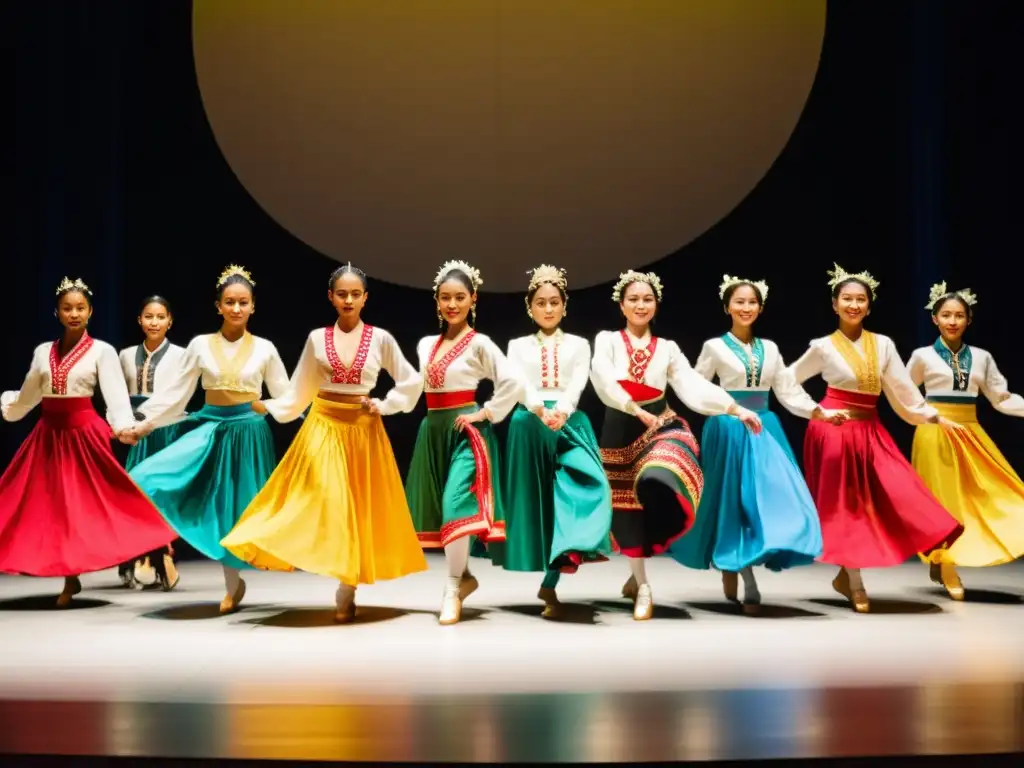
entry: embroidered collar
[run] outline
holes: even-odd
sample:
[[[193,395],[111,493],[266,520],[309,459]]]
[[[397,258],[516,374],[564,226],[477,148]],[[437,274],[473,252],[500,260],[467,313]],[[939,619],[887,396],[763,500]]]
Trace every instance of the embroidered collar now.
[[[746,388],[760,386],[762,378],[765,357],[763,341],[759,338],[754,337],[751,344],[749,353],[746,345],[729,331],[721,337],[726,346],[740,359],[744,366],[746,374]]]
[[[49,362],[51,377],[51,388],[54,395],[66,395],[69,374],[72,369],[92,347],[93,340],[86,331],[75,345],[63,359],[59,357],[60,339],[53,342],[50,353]]]
[[[453,345],[441,359],[435,362],[434,359],[441,345],[444,341],[444,336],[440,335],[434,345],[429,356],[425,372],[428,387],[433,390],[438,390],[443,388],[447,370],[454,361],[467,350],[476,334],[476,330],[470,330]]]
[[[562,343],[565,335],[561,328],[557,328],[553,334],[545,335],[542,331],[538,330],[534,335],[534,337],[540,346],[547,346],[547,342],[550,340],[556,346]]]
[[[218,369],[215,384],[211,389],[239,392],[246,391],[242,384],[241,377],[241,372],[253,354],[255,345],[254,337],[246,330],[238,344],[234,355],[229,359],[226,354],[226,347],[229,343],[219,331],[208,337],[210,350]]]
[[[872,332],[862,331],[861,338],[864,353],[862,357],[855,344],[838,329],[830,337],[834,347],[854,373],[857,379],[859,391],[870,394],[879,395],[881,391],[881,382],[879,374],[879,364],[876,337]]]
[[[953,376],[953,391],[968,391],[973,360],[973,356],[970,347],[963,343],[958,352],[953,353],[940,336],[934,344],[933,348],[952,370]]]
[[[139,395],[153,394],[154,388],[155,370],[171,345],[166,336],[156,350],[150,354],[144,343],[137,346],[135,357],[137,391]]]
[[[361,381],[361,374],[367,360],[373,333],[373,326],[364,323],[361,333],[356,353],[351,364],[347,366],[342,363],[336,349],[334,339],[335,331],[343,333],[335,324],[325,329],[325,352],[332,369],[332,383],[341,384],[359,385]]]
[[[623,328],[620,332],[628,357],[628,374],[635,382],[643,384],[646,371],[656,351],[658,339],[652,333],[649,337],[649,344],[644,348],[634,349],[631,340],[631,334]]]

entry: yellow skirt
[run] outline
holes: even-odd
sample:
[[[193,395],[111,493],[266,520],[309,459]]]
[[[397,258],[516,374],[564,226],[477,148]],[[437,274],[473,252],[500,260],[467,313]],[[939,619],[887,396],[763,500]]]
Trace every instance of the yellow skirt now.
[[[285,456],[229,534],[220,543],[235,556],[259,569],[282,571],[301,570],[338,579],[346,585],[369,584],[428,569],[415,531],[397,464],[380,416],[371,415],[359,406],[318,398]]]
[[[936,550],[927,560],[971,567],[983,567],[1007,563],[1024,555],[1024,484],[976,419],[976,405],[929,402],[945,417],[964,425],[966,433],[959,434],[932,424],[917,426],[912,451],[912,465],[941,504],[965,527],[963,533],[948,549]]]

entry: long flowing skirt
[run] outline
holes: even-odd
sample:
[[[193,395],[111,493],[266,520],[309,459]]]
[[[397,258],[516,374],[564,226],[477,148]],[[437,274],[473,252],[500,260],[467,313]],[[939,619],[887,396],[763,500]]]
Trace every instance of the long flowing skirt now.
[[[611,490],[603,471],[597,440],[587,415],[576,410],[557,433],[546,426],[541,419],[521,405],[512,413],[506,442],[505,487],[507,538],[503,567],[513,571],[536,571],[555,570],[572,574],[583,562],[604,560],[610,552]]]
[[[44,397],[41,404],[42,416],[0,479],[0,572],[38,576],[69,576],[106,569],[144,552],[167,545],[175,534],[119,464],[111,448],[111,429],[96,412],[90,398]]]
[[[964,527],[964,532],[951,547],[935,551],[932,561],[943,560],[957,565],[979,567],[1008,563],[1024,555],[1024,483],[978,422],[974,403],[954,404],[930,401],[940,414],[966,427],[966,434],[944,429],[939,425],[919,425],[915,432],[912,453],[912,464],[927,486]]]
[[[409,506],[420,545],[425,548],[440,548],[469,534],[486,544],[493,559],[500,560],[501,543],[506,540],[505,519],[501,497],[498,444],[492,426],[486,421],[475,424],[460,432],[453,429],[457,415],[472,413],[480,408],[475,402],[451,407],[429,409],[419,428],[405,488]]]
[[[606,475],[611,483],[613,506],[612,533],[615,547],[627,557],[647,557],[666,552],[671,544],[688,532],[693,525],[702,492],[703,476],[698,462],[699,448],[687,422],[672,412],[663,397],[643,407],[649,412],[660,415],[660,426],[649,431],[638,418],[611,408],[607,408],[600,438],[601,454]]]
[[[148,435],[131,447],[125,462],[125,469],[130,472],[133,468],[150,456],[158,452],[172,443],[179,437],[187,431],[187,426],[182,422],[177,422],[166,426],[155,429]],[[134,395],[131,399],[133,407],[137,407],[146,401],[149,397]]]
[[[722,571],[738,571],[749,566],[763,565],[774,572],[811,563],[822,554],[822,535],[818,514],[803,476],[777,416],[769,410],[767,392],[733,392],[737,402],[758,412],[764,427],[762,434],[754,435],[737,419],[731,416],[713,416],[705,422],[701,442],[703,457],[704,489],[693,529],[671,547],[670,556],[685,566],[697,569],[715,568]]]
[[[877,396],[834,389],[830,387],[820,405],[827,409],[849,409],[853,418],[840,426],[822,421],[810,421],[805,437],[804,460],[806,477],[821,520],[824,549],[820,559],[824,562],[853,568],[884,567],[901,564],[920,552],[926,552],[953,542],[963,529],[931,493],[903,455],[879,419],[876,408]]]
[[[244,563],[225,549],[220,542],[235,525],[249,504],[266,482],[275,466],[273,438],[264,416],[255,413],[249,404],[232,406],[205,406],[182,423],[184,429],[192,428],[170,445],[133,468],[130,475],[184,540],[206,557],[237,568],[245,567]]]
[[[360,406],[316,398],[309,414],[279,465],[230,533],[220,543],[234,555],[259,569],[285,571],[297,569],[335,578],[348,585],[368,584],[426,570],[427,564],[413,526],[397,464],[380,415],[370,414]]]

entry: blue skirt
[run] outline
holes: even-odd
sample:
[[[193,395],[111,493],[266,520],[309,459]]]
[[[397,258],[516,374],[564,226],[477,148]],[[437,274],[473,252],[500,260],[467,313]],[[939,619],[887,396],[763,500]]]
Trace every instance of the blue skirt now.
[[[182,430],[189,430],[171,444],[134,467],[129,474],[182,539],[206,557],[236,568],[250,567],[222,547],[220,542],[235,525],[249,504],[269,478],[276,464],[273,439],[265,416],[255,413],[249,404],[228,407],[207,405],[180,424]]]
[[[693,528],[670,548],[669,555],[686,567],[736,572],[750,566],[762,565],[774,571],[812,563],[822,552],[822,537],[818,514],[805,481],[777,417],[768,408],[767,392],[731,392],[739,404],[756,411],[765,427],[761,435],[753,435],[739,420],[729,416],[713,416],[706,421],[701,439],[704,477],[704,491]]]

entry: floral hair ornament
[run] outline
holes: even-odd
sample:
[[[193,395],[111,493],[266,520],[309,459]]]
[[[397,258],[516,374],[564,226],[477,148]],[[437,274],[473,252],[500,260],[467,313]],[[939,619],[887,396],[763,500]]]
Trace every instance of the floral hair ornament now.
[[[462,272],[468,276],[475,292],[483,282],[480,272],[478,269],[461,260],[452,260],[444,263],[435,276],[433,286],[436,291],[451,272],[457,270]]]
[[[719,295],[720,299],[724,299],[725,293],[730,287],[738,285],[751,285],[755,287],[760,294],[762,301],[766,301],[769,288],[768,284],[764,280],[756,281],[723,274],[723,281],[719,287]]]
[[[848,280],[856,280],[861,282],[869,287],[873,299],[877,298],[876,291],[880,284],[877,280],[866,271],[854,274],[847,272],[834,261],[834,270],[829,270],[827,273],[831,278],[828,283],[829,287],[834,290],[837,286]]]
[[[562,291],[567,291],[567,280],[565,276],[565,270],[551,265],[542,264],[526,273],[532,275],[528,288],[529,292],[544,284],[550,284],[554,285]]]
[[[945,297],[959,297],[967,306],[972,308],[978,301],[977,296],[968,288],[955,291],[947,291],[947,282],[943,281],[930,287],[929,302],[924,309],[933,310],[938,302]]]
[[[79,278],[77,278],[73,281],[65,276],[57,288],[55,294],[58,296],[66,292],[75,291],[79,291],[86,294],[91,294],[91,291],[87,285]]]
[[[631,269],[620,274],[618,282],[613,287],[612,299],[617,303],[622,302],[622,295],[625,289],[630,285],[637,282],[642,282],[648,284],[654,292],[658,301],[662,301],[663,287],[660,279],[654,272],[642,273]]]
[[[257,284],[253,279],[250,272],[240,265],[231,264],[226,267],[219,276],[217,283],[218,288],[225,284],[227,280],[233,276],[237,275],[243,278],[253,286]]]
[[[558,288],[564,295],[567,291],[567,280],[565,276],[565,270],[551,265],[542,264],[526,273],[532,276],[528,286],[528,292],[524,299],[528,316],[532,317],[530,306],[529,293],[537,289],[544,284],[550,284]]]

